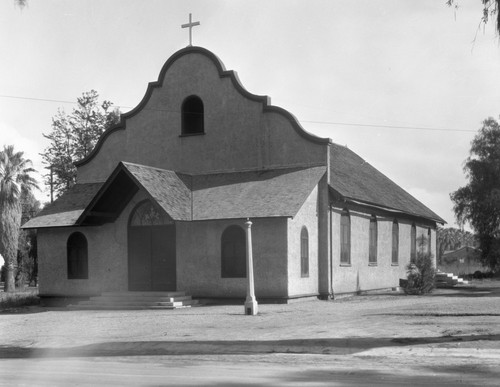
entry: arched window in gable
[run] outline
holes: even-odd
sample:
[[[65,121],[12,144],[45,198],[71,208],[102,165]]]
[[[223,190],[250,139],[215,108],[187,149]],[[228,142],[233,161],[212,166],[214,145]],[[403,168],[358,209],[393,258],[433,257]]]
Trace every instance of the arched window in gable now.
[[[197,96],[192,95],[186,98],[183,102],[181,107],[182,135],[189,135],[204,134],[204,106],[202,100]]]
[[[309,277],[309,252],[308,233],[307,229],[304,225],[301,231],[301,237],[300,235],[301,243],[301,250],[300,248],[301,256],[301,277]]]
[[[222,278],[245,278],[247,274],[246,271],[246,237],[244,229],[237,225],[232,225],[227,227],[222,234],[221,241],[221,274]]]
[[[88,246],[86,237],[81,232],[74,232],[69,237],[67,241],[67,275],[68,279],[88,279]]]
[[[377,248],[378,232],[377,221],[375,216],[372,216],[370,220],[369,231],[369,264],[372,265],[376,265],[377,263]]]
[[[410,255],[410,262],[415,262],[416,258],[416,225],[414,224],[413,223],[411,227],[410,244],[411,245],[410,248],[411,248]]]
[[[156,226],[172,224],[173,222],[171,218],[166,214],[158,209],[150,200],[145,200],[138,204],[133,211],[129,222],[129,226],[133,227],[150,226]]]
[[[398,265],[399,257],[399,225],[396,219],[393,221],[392,230],[392,262],[391,260],[392,265]]]
[[[350,255],[351,245],[351,225],[349,212],[346,210],[344,210],[341,215],[340,236],[341,252],[340,263],[346,265],[350,265],[351,263]]]

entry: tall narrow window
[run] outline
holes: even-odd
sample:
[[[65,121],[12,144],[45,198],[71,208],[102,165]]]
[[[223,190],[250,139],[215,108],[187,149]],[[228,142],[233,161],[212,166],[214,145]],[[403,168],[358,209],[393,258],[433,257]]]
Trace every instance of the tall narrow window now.
[[[344,210],[341,216],[340,240],[341,246],[341,252],[340,263],[347,265],[351,263],[350,253],[351,247],[351,235],[350,237],[351,231],[350,218],[348,210]]]
[[[411,229],[410,241],[411,247],[410,258],[410,262],[415,262],[416,258],[416,228],[415,224],[412,224]]]
[[[392,265],[398,265],[399,255],[399,226],[397,220],[393,220],[392,231],[392,262],[391,260]]]
[[[189,135],[204,134],[204,108],[202,100],[196,96],[188,96],[184,101],[181,108],[182,114],[182,135]]]
[[[221,274],[222,278],[245,278],[247,274],[246,273],[246,238],[245,231],[239,226],[233,225],[226,228],[223,233],[221,239]]]
[[[369,231],[369,264],[374,265],[378,264],[377,263],[377,242],[378,234],[377,225],[377,221],[375,216],[372,216],[370,220]]]
[[[88,279],[88,248],[87,241],[84,235],[80,232],[76,232],[71,234],[67,242],[67,273],[68,279]]]
[[[301,242],[301,276],[304,277],[309,277],[309,252],[308,233],[307,228],[304,226],[301,231],[301,238],[300,236]]]
[[[432,242],[432,235],[431,228],[428,228],[427,239],[427,246],[428,250],[427,250],[429,254],[431,253],[431,249],[432,245],[431,240]]]

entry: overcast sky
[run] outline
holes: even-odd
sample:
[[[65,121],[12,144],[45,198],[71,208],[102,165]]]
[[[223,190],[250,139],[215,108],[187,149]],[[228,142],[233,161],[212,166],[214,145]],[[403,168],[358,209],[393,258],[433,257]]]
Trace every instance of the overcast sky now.
[[[481,12],[480,0],[462,0],[458,11],[448,8],[443,0],[338,0],[264,1],[64,0],[29,0],[29,6],[21,10],[10,0],[2,0],[0,6],[0,145],[12,144],[33,160],[36,170],[45,171],[39,155],[48,144],[42,135],[51,130],[51,119],[60,107],[71,113],[75,100],[85,91],[96,89],[102,98],[110,100],[124,112],[136,106],[144,95],[148,82],[157,80],[161,67],[172,54],[188,44],[188,32],[179,26],[187,22],[190,11],[201,26],[193,28],[193,44],[207,48],[219,57],[228,69],[237,71],[243,86],[251,93],[271,96],[272,104],[285,108],[296,116],[306,130],[349,147],[445,219],[450,227],[455,225],[449,193],[466,183],[462,168],[473,138],[485,118],[500,115],[500,46],[491,24],[479,32],[474,43]],[[49,194],[44,190],[37,197],[47,202]]]

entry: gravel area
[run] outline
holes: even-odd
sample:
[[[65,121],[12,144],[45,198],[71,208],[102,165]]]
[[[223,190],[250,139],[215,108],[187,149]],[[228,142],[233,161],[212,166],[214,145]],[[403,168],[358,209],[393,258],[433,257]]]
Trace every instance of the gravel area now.
[[[427,296],[409,296],[396,292],[353,297],[336,301],[310,301],[276,305],[259,305],[259,316],[245,316],[243,306],[205,306],[174,310],[106,311],[71,311],[61,308],[28,307],[11,312],[0,313],[0,344],[39,347],[68,347],[99,342],[158,341],[200,341],[269,340],[363,338],[419,338],[458,335],[496,335],[500,333],[500,282],[492,282],[487,286],[466,287],[459,289],[439,289]]]

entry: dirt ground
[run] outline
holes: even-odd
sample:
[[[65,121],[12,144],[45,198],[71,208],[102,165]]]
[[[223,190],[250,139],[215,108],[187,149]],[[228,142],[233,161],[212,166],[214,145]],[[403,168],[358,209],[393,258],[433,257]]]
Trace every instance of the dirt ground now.
[[[466,385],[471,386],[500,385],[500,282],[486,281],[456,289],[440,289],[427,296],[408,296],[395,292],[368,295],[333,301],[310,301],[285,305],[259,305],[259,316],[244,316],[243,306],[206,306],[168,311],[76,311],[31,307],[0,313],[0,385],[173,385],[196,386],[242,385],[247,386],[288,385],[300,386],[355,385]]]

